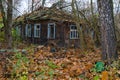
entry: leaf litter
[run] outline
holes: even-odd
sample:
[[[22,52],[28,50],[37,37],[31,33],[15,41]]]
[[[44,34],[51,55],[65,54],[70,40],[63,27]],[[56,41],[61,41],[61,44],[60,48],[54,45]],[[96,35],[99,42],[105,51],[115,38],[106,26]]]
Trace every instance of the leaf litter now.
[[[1,76],[0,80],[8,80],[12,79],[15,80],[120,80],[119,75],[120,77],[120,70],[116,69],[109,68],[108,70],[103,70],[104,67],[102,63],[98,62],[101,61],[101,53],[100,49],[96,49],[93,51],[88,50],[90,51],[85,50],[83,51],[79,49],[68,49],[60,48],[54,52],[52,52],[51,53],[50,48],[49,46],[47,47],[43,47],[37,50],[38,51],[33,51],[33,48],[29,48],[27,51],[27,54],[23,54],[19,52],[15,53],[16,52],[10,53],[5,53],[5,58],[2,54],[0,57],[1,57],[0,70],[4,72],[0,72]],[[100,67],[98,67],[96,69],[96,65]],[[100,66],[98,65],[101,64]],[[6,63],[8,64],[5,64]],[[2,66],[3,65],[5,66]]]

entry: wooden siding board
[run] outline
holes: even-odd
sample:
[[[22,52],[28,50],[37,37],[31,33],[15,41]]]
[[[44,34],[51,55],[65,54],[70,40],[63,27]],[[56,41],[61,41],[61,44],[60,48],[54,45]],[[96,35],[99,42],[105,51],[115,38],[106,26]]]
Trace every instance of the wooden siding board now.
[[[39,21],[33,22],[29,22],[29,24],[41,24],[41,30],[40,34],[41,34],[39,38],[37,38],[33,37],[34,38],[34,42],[33,40],[32,43],[37,44],[45,44],[45,43],[53,41],[56,42],[57,45],[60,46],[68,47],[73,46],[70,44],[73,44],[78,47],[79,47],[79,39],[77,40],[70,39],[70,27],[69,26],[74,23],[63,22],[59,23],[61,22],[58,22],[50,20],[45,20],[47,21]],[[54,39],[49,39],[48,41],[47,37],[47,33],[48,23],[55,23],[56,25],[55,29],[56,27],[56,38]],[[22,25],[23,33],[23,39],[31,43],[31,39],[32,37],[26,37],[25,34],[25,25],[26,24]]]

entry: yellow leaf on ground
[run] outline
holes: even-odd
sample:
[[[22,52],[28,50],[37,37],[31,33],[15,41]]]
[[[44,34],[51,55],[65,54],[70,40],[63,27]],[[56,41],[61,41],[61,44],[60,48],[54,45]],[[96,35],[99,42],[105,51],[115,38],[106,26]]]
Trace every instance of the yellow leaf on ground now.
[[[108,80],[108,72],[107,71],[103,71],[102,74],[102,80]]]

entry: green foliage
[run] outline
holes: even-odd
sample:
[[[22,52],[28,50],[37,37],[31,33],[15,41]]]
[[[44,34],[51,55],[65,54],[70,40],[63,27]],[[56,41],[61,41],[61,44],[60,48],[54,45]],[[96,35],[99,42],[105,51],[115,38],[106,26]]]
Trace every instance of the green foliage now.
[[[4,27],[3,26],[2,22],[1,24],[0,22],[0,28]]]
[[[92,79],[95,80],[100,80],[100,76],[96,76]]]
[[[22,61],[19,59],[17,62],[15,67],[18,68],[22,67],[21,66]]]
[[[3,23],[0,23],[0,28],[4,27],[3,26]],[[2,18],[0,18],[0,22],[2,22]]]
[[[94,73],[98,72],[102,72],[105,68],[104,63],[99,61],[99,63],[98,61],[90,71],[92,72],[96,72]]]
[[[20,52],[19,52],[14,55],[16,59],[18,59],[19,61],[19,59],[23,61],[25,64],[25,62],[29,62],[28,58],[23,54]]]
[[[35,72],[35,75],[38,76],[44,73],[44,71],[40,71],[42,72]]]
[[[24,64],[25,67],[27,65],[29,61],[28,58],[27,58],[20,53],[16,53],[18,54],[15,54],[15,57],[17,60],[16,64],[14,66],[15,69],[20,69],[20,67]]]
[[[54,75],[54,70],[50,69],[48,73],[50,75],[50,79],[52,80]]]
[[[104,70],[104,63],[102,62],[97,62],[95,65],[96,72],[100,72]]]
[[[18,33],[17,29],[14,29],[13,27],[12,32],[13,41],[14,43],[13,44],[14,46],[20,42],[21,40],[20,34]]]
[[[0,32],[0,42],[3,42],[4,40],[4,32]]]
[[[28,77],[25,75],[21,76],[20,77],[18,80],[28,80]]]
[[[54,69],[58,67],[58,66],[53,63],[52,61],[46,60],[45,62],[46,66],[42,66],[40,69],[40,71],[37,71],[34,73],[36,77],[36,79],[45,80],[49,80],[47,79],[53,80],[54,75],[55,73]],[[47,75],[49,76],[46,76]]]
[[[19,59],[22,58],[22,54],[20,53],[16,53],[15,56],[15,58]]]
[[[79,76],[78,77],[84,80],[88,80],[90,79],[86,78],[84,74],[82,74]]]
[[[0,32],[0,42],[3,42],[4,40],[4,32]],[[0,29],[4,26],[3,23],[0,23]],[[0,22],[2,22],[2,18],[0,18]]]
[[[45,61],[46,63],[49,67],[54,69],[58,67],[58,66],[53,63],[52,61],[47,60]]]
[[[79,77],[81,78],[85,78],[85,75],[81,74]]]
[[[12,79],[17,78],[17,80],[28,80],[27,75],[28,75],[28,71],[27,67],[29,63],[29,62],[28,58],[21,53],[19,52],[18,52],[14,54],[13,59],[17,61],[16,62],[13,66],[12,65],[13,69],[11,73],[12,73],[12,78],[14,78]],[[15,74],[17,75],[14,75]]]

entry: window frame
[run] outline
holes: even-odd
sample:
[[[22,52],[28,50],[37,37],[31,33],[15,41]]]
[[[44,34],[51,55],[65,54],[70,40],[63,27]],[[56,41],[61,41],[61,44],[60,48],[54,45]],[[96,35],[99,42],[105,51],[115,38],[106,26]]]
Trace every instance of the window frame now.
[[[38,38],[39,37],[41,36],[41,24],[36,24],[34,25],[34,37]],[[39,29],[37,29],[37,26],[39,25]],[[39,35],[37,34],[37,31],[39,32]],[[37,29],[37,30],[36,30]]]
[[[78,34],[77,26],[76,25],[70,25],[70,39],[79,39],[79,32]],[[76,29],[72,29],[73,26],[75,26],[76,28]]]
[[[47,32],[47,38],[50,39],[55,39],[56,35],[56,24],[54,23],[48,23]],[[51,26],[49,25],[55,25],[53,26],[54,28],[54,33],[52,38],[51,36]]]
[[[31,24],[26,24],[26,31],[25,29],[26,33],[26,37],[31,37],[32,28]]]

